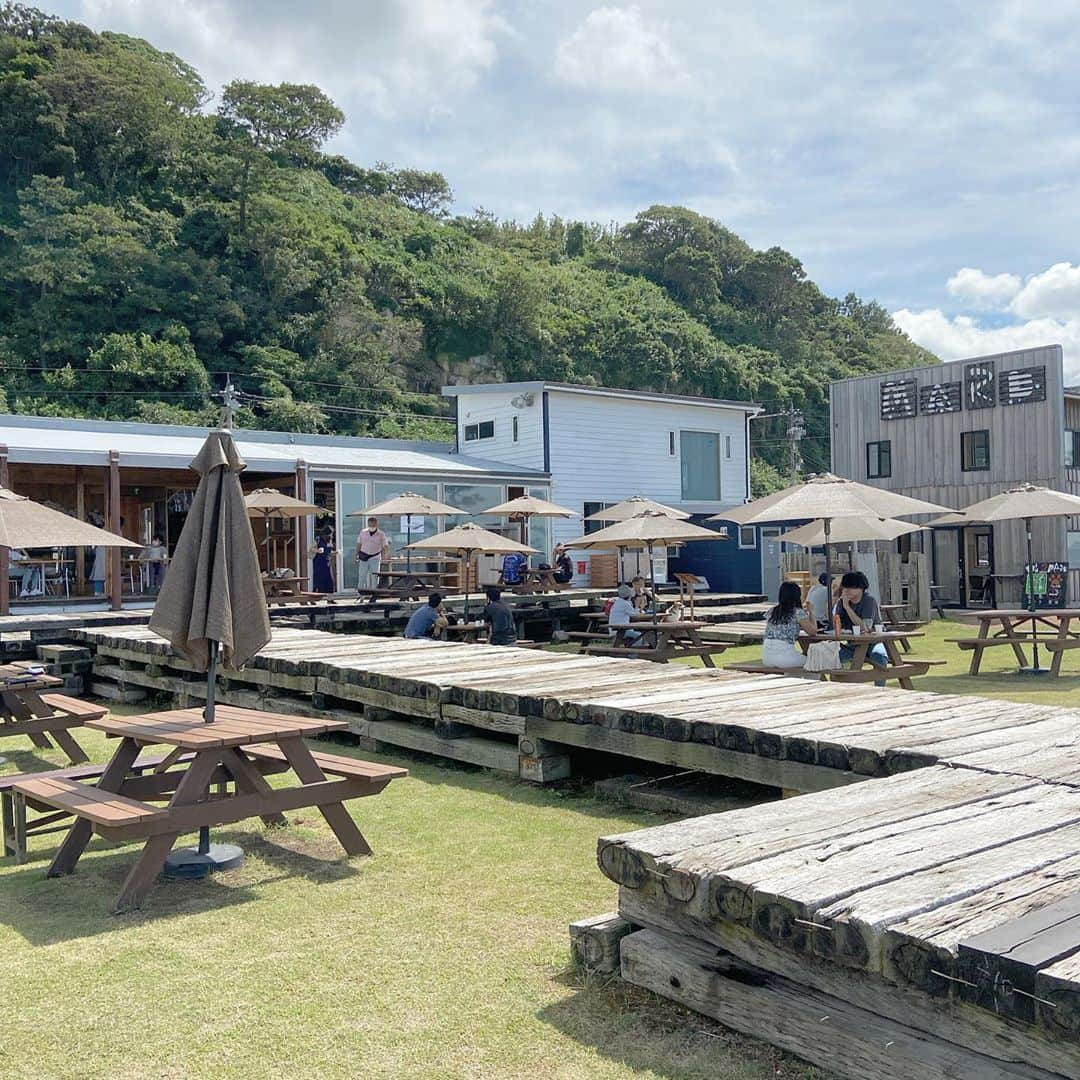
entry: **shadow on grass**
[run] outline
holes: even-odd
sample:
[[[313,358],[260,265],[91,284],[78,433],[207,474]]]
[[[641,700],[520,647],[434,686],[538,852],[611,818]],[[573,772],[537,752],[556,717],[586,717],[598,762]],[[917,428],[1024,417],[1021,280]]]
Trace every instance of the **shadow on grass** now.
[[[339,849],[324,845],[331,857],[310,855],[286,828],[265,834],[223,829],[214,832],[214,840],[239,845],[247,857],[241,868],[200,880],[171,879],[160,876],[139,910],[112,915],[112,905],[142,845],[136,844],[102,847],[103,841],[94,839],[72,875],[46,879],[45,868],[55,851],[54,847],[35,855],[24,868],[0,877],[0,923],[11,927],[33,945],[43,945],[99,935],[134,925],[221,909],[257,899],[265,886],[299,878],[318,885],[337,882],[361,873]],[[194,841],[183,837],[177,847]],[[14,860],[4,859],[0,866],[11,865]]]
[[[721,1080],[830,1080],[830,1075],[765,1043],[744,1036],[704,1016],[646,990],[624,983],[619,977],[588,974],[571,969],[555,977],[554,981],[575,993],[537,1012],[538,1018],[578,1042],[592,1047],[604,1058],[648,1075],[677,1080],[706,1075]]]

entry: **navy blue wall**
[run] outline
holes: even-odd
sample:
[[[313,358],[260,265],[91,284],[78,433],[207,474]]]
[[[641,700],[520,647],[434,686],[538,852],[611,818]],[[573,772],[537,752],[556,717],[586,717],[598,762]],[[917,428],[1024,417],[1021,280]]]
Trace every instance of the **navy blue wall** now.
[[[711,528],[727,525],[728,541],[686,543],[678,559],[669,559],[669,573],[682,572],[697,574],[707,579],[711,590],[718,592],[730,592],[761,593],[761,548],[740,549],[738,543],[739,526],[732,522],[706,522],[694,518],[695,523]]]

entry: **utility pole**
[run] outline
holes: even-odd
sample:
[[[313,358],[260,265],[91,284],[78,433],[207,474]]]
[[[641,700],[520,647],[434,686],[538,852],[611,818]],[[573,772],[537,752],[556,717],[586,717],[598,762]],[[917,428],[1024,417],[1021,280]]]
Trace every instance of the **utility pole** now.
[[[798,410],[792,409],[788,413],[789,424],[787,430],[787,435],[790,445],[791,478],[793,483],[797,481],[802,467],[802,462],[800,450],[800,442],[806,434],[805,421],[802,413]]]
[[[221,426],[225,429],[232,429],[234,412],[240,403],[236,389],[231,380],[231,373],[226,378],[226,384],[221,394],[224,406]]]

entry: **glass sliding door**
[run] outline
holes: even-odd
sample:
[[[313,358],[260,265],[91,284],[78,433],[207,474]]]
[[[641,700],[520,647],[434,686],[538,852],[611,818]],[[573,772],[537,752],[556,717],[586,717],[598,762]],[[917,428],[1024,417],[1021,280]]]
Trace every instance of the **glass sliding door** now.
[[[933,551],[934,583],[937,587],[935,599],[948,606],[961,606],[963,602],[963,583],[962,550],[960,540],[961,529],[951,528],[937,528],[933,530]]]
[[[339,587],[346,590],[355,590],[358,582],[358,574],[355,556],[355,548],[359,534],[364,526],[364,518],[360,516],[347,516],[357,511],[362,511],[372,504],[369,494],[369,484],[365,481],[340,481],[338,486],[339,490],[336,502],[339,528],[339,543],[341,555],[341,573],[339,579]]]

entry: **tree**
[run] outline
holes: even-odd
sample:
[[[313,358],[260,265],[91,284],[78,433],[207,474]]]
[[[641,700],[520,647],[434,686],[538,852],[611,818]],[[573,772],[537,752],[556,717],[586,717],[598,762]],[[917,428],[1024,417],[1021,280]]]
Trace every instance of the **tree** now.
[[[389,192],[404,205],[413,210],[439,219],[447,217],[453,200],[453,193],[446,179],[440,172],[406,169],[389,171]]]

